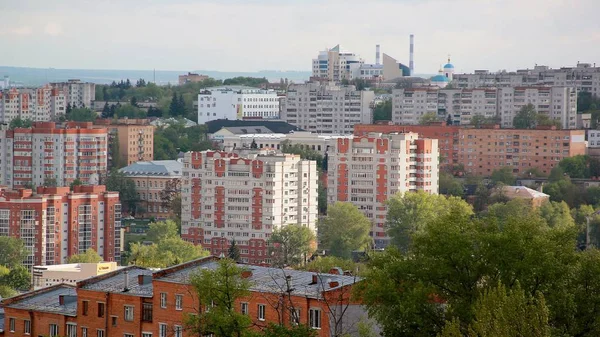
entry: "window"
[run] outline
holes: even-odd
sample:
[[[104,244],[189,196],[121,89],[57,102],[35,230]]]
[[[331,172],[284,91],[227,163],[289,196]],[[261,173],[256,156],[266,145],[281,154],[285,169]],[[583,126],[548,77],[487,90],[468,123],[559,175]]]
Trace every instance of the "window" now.
[[[319,309],[310,309],[309,314],[310,322],[310,327],[314,329],[320,329],[321,327],[321,310]]]
[[[129,333],[124,333],[123,337],[134,337],[134,335]]]
[[[248,315],[248,303],[246,302],[242,302],[241,305],[241,313],[244,315]]]
[[[16,326],[15,318],[9,318],[9,330],[10,332],[14,332],[15,330],[15,324]]]
[[[66,325],[67,337],[77,337],[77,326],[78,325],[69,323],[69,324]]]
[[[161,293],[160,296],[160,304],[161,308],[166,308],[167,306],[167,293]]]
[[[159,337],[167,337],[167,325],[163,323],[159,323]]]
[[[183,308],[183,295],[177,294],[175,296],[175,304],[176,310],[182,310]]]
[[[293,325],[298,325],[300,322],[301,321],[300,316],[300,309],[298,308],[290,308],[290,323]]]
[[[151,303],[143,303],[142,312],[142,321],[147,322],[152,322],[153,312],[153,304]]]
[[[88,337],[88,329],[86,327],[82,327],[81,329],[82,335],[82,337]]]
[[[98,329],[97,332],[97,337],[105,337],[105,335],[104,330],[100,329]]]
[[[174,328],[175,332],[174,337],[182,337],[182,326],[175,325]]]
[[[112,324],[113,327],[116,327],[117,325],[117,316],[111,316]]]
[[[105,304],[101,302],[98,302],[98,317],[104,317],[105,313]]]
[[[265,312],[266,306],[263,304],[258,304],[258,319],[262,321],[266,320],[265,319]]]
[[[50,337],[54,337],[58,336],[59,331],[58,330],[58,325],[56,324],[50,324],[49,327],[49,335]]]
[[[31,321],[29,320],[25,320],[24,323],[24,334],[28,335],[31,334]]]
[[[88,314],[88,309],[89,301],[82,301],[82,315],[87,316]]]
[[[127,305],[125,306],[124,307],[124,320],[127,321],[133,321],[134,319],[134,307],[132,306]]]
[[[148,332],[142,332],[142,337],[152,337],[152,333]]]

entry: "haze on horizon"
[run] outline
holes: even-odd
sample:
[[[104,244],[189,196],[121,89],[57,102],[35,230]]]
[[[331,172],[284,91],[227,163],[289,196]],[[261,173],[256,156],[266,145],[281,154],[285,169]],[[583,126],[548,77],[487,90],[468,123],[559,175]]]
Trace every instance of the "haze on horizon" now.
[[[79,69],[178,70],[254,71],[265,70],[288,70],[311,71],[311,61],[320,50],[340,44],[342,48],[357,53],[368,62],[374,62],[376,44],[380,44],[382,51],[408,65],[409,34],[415,34],[415,73],[435,73],[450,53],[457,72],[470,72],[475,69],[508,70],[530,68],[537,64],[555,67],[574,65],[578,62],[600,63],[600,22],[594,17],[600,9],[600,0],[325,0],[158,0],[94,1],[0,0],[0,66]]]

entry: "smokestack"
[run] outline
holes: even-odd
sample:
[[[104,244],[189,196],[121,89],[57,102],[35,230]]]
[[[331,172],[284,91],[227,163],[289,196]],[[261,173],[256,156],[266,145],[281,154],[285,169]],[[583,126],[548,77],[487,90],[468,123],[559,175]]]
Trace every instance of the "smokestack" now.
[[[410,34],[410,48],[409,63],[410,75],[413,76],[414,74],[414,35],[412,34]]]
[[[376,65],[379,65],[380,63],[380,46],[378,43],[376,46]]]
[[[126,292],[129,291],[129,271],[125,270],[127,271],[124,271],[124,290],[122,291]]]

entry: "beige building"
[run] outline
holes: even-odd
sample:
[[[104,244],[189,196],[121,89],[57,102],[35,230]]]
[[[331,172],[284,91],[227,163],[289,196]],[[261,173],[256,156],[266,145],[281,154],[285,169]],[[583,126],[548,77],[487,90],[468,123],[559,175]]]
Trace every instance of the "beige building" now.
[[[176,160],[164,160],[158,161],[136,162],[119,170],[135,182],[137,193],[140,201],[136,215],[142,215],[146,217],[166,218],[172,215],[172,210],[167,207],[160,193],[167,192],[173,195],[179,195],[181,191],[181,182],[183,163]]]
[[[524,186],[502,186],[500,190],[493,192],[496,194],[501,194],[505,196],[511,200],[516,199],[520,199],[525,201],[535,208],[542,206],[545,202],[549,201],[550,196],[544,193]]]
[[[113,163],[116,158],[113,158],[113,142],[118,141],[119,147],[119,158],[122,165],[128,165],[140,161],[149,161],[153,160],[154,126],[150,124],[148,119],[133,119],[123,118],[116,121],[111,119],[99,119],[94,123],[108,129],[109,137],[109,166],[113,168]]]
[[[255,142],[258,149],[268,148],[272,149],[281,150],[284,142],[294,145],[299,145],[304,148],[314,150],[324,155],[327,151],[330,145],[334,144],[337,138],[346,137],[345,135],[335,135],[319,134],[302,131],[299,131],[288,134],[267,133],[247,134],[237,134],[227,135],[222,137],[222,149],[229,152],[238,149],[244,149],[251,148],[253,142]]]
[[[52,265],[34,266],[32,274],[33,276],[33,286],[35,290],[63,283],[74,285],[79,281],[104,274],[114,271],[118,268],[116,262],[101,262],[99,263],[79,263]]]

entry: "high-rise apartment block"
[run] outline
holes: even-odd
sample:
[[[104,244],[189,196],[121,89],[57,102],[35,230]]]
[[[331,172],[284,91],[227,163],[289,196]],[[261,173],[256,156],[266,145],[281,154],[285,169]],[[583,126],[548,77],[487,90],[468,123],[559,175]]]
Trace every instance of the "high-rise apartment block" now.
[[[97,184],[101,176],[105,175],[107,171],[107,130],[103,128],[93,128],[92,122],[68,122],[58,127],[54,122],[35,122],[31,128],[18,128],[11,130],[4,128],[0,129],[0,185],[15,187],[36,186],[41,186],[50,181],[55,181],[56,186],[68,186],[77,179],[84,183]]]
[[[434,194],[438,193],[439,168],[438,161],[439,153],[437,139],[421,139],[417,133],[406,133],[402,134],[372,134],[362,137],[357,136],[344,138],[338,138],[336,144],[329,150],[328,175],[328,188],[327,193],[328,203],[340,202],[350,202],[357,206],[373,223],[371,235],[377,248],[382,248],[388,245],[389,241],[385,227],[387,208],[385,203],[388,198],[399,192],[406,192],[423,191]]]
[[[17,118],[35,121],[46,121],[55,120],[66,112],[66,99],[64,94],[58,89],[46,85],[42,87],[34,89],[19,89],[13,88],[0,91],[0,123],[8,123]]]
[[[32,266],[61,264],[66,262],[68,257],[75,254],[82,253],[91,248],[97,251],[105,261],[119,261],[121,250],[121,208],[118,192],[107,192],[105,186],[98,185],[94,186],[74,186],[74,190],[70,191],[69,187],[38,187],[35,195],[31,189],[7,190],[0,190],[0,236],[8,236],[22,239],[28,254],[23,264],[31,270]]]
[[[154,145],[154,133],[155,127],[149,123],[148,119],[131,119],[123,118],[118,120],[110,119],[97,119],[94,124],[108,129],[109,145],[109,166],[112,168],[117,161],[122,165],[130,165],[139,161],[152,161],[154,152],[153,143]],[[115,143],[118,143],[118,154],[112,152],[116,152],[117,147]]]
[[[276,91],[269,89],[264,89],[241,86],[226,86],[222,87],[208,88],[200,92],[198,96],[198,123],[203,124],[209,121],[220,119],[227,119],[231,120],[240,119],[278,119],[280,114],[279,103],[279,98]]]
[[[315,161],[302,160],[298,155],[278,154],[273,151],[260,151],[242,158],[233,153],[206,151],[185,153],[184,161],[182,191],[182,236],[185,240],[199,244],[211,251],[213,255],[226,254],[230,243],[235,240],[240,249],[242,261],[248,263],[270,263],[266,243],[273,230],[286,226],[303,226],[315,231],[317,218],[317,170]]]
[[[489,118],[499,117],[501,126],[510,128],[513,124],[513,119],[523,106],[531,103],[537,112],[547,115],[551,119],[556,121],[565,129],[575,129],[577,125],[577,94],[575,89],[567,87],[514,87],[492,88],[455,89],[419,88],[393,90],[392,122],[399,124],[418,124],[423,115],[434,113],[441,119],[447,120],[448,116],[455,125],[467,125],[471,123],[471,118],[477,115]]]
[[[83,82],[77,79],[71,79],[66,82],[61,82],[51,83],[52,87],[57,89],[64,93],[66,101],[65,106],[70,104],[72,108],[73,107],[86,107],[91,108],[94,100],[95,102],[95,83]]]
[[[351,134],[355,124],[367,124],[372,122],[372,111],[369,105],[375,96],[374,91],[361,91],[352,86],[323,85],[315,83],[289,85],[288,91],[282,111],[282,119],[286,122],[305,130],[317,133],[342,134]]]

